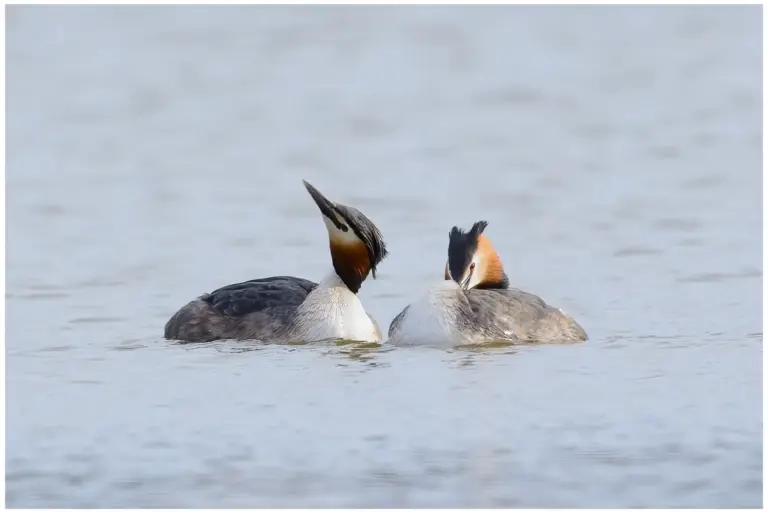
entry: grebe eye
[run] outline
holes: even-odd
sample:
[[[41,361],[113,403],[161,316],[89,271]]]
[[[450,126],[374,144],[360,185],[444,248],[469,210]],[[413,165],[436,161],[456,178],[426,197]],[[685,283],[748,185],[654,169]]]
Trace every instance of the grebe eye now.
[[[476,265],[473,261],[470,266],[470,270],[474,270],[475,269],[475,265]]]

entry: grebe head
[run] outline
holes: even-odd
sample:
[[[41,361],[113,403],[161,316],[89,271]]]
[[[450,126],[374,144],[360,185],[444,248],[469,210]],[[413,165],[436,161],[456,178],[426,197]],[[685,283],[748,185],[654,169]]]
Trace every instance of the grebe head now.
[[[357,293],[362,283],[370,272],[375,279],[377,265],[385,258],[388,252],[381,233],[374,223],[357,209],[332,202],[325,197],[311,184],[304,180],[304,185],[322,213],[329,235],[330,248],[334,268],[337,274],[352,292]]]
[[[499,257],[488,239],[483,233],[488,224],[486,221],[477,221],[467,233],[454,225],[449,235],[448,259],[445,271],[445,279],[454,279],[465,291],[474,288],[508,288],[508,280]]]

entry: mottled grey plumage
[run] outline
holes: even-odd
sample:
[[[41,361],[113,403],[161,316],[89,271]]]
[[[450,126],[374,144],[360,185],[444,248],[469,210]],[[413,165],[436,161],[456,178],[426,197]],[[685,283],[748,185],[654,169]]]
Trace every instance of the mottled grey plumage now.
[[[402,327],[402,323],[409,311],[410,305],[408,305],[398,314],[394,317],[389,326],[388,331],[388,337],[393,337],[396,331]]]
[[[574,320],[559,309],[548,305],[539,296],[510,287],[509,289],[472,289],[466,293],[474,315],[472,322],[475,326],[485,329],[489,338],[544,342],[569,342],[586,340],[587,336],[585,332]]]
[[[449,301],[444,301],[435,308],[445,308],[444,314],[451,317],[443,324],[447,337],[454,336],[468,343],[479,343],[491,341],[558,342],[572,342],[586,340],[587,336],[584,330],[569,316],[557,308],[547,305],[539,296],[516,289],[474,289],[467,291],[456,288],[453,292],[456,296]],[[409,312],[410,305],[402,310],[391,322],[388,332],[390,338],[394,337],[401,328]]]
[[[297,310],[317,284],[309,280],[288,276],[278,276],[247,281],[223,287],[209,294],[204,294],[180,309],[165,325],[165,338],[184,341],[203,342],[226,338],[245,340],[250,339],[266,340],[284,337],[288,334],[295,318]]]

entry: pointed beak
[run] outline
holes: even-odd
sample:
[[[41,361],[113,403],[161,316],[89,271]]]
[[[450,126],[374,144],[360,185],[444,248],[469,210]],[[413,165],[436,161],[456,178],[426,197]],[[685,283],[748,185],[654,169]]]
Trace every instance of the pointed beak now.
[[[305,180],[303,180],[304,185],[323,215],[336,224],[337,221],[333,203],[324,196],[313,186]]]
[[[466,278],[460,284],[461,288],[465,291],[468,291],[470,288],[470,283],[472,279],[473,273],[474,272],[472,268],[470,268],[470,270]]]

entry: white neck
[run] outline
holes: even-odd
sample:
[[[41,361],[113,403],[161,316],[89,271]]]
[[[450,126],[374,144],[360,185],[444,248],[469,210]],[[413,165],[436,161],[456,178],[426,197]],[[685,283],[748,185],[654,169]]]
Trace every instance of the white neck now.
[[[323,289],[323,288],[328,289],[339,287],[344,289],[350,293],[352,293],[343,281],[338,275],[335,270],[331,270],[318,284],[318,287],[314,290]]]
[[[382,338],[376,325],[366,312],[359,298],[344,283],[335,271],[331,271],[309,295],[299,308],[297,319],[297,337],[307,341],[314,341],[328,339],[342,339],[377,342]]]
[[[409,305],[408,310],[390,335],[389,342],[395,345],[420,345],[451,346],[458,345],[466,334],[462,328],[457,324],[458,316],[463,308],[467,308],[467,299],[462,289],[452,280],[444,280],[437,283],[426,292]]]

